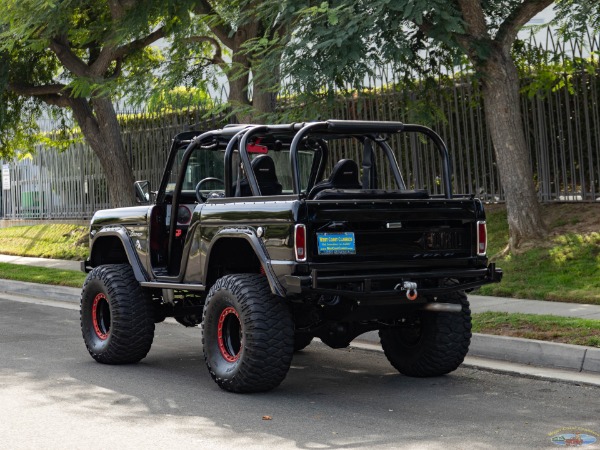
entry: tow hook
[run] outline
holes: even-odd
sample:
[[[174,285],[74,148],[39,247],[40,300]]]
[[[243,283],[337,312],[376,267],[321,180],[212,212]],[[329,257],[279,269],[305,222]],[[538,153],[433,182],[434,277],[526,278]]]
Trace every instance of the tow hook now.
[[[394,289],[397,290],[406,291],[406,296],[408,300],[413,301],[417,298],[418,294],[417,289],[417,283],[413,282],[406,281],[401,284],[400,283],[396,285]]]

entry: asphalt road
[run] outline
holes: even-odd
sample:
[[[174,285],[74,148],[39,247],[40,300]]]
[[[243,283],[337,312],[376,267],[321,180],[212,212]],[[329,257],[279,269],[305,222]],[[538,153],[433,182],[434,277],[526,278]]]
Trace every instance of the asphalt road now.
[[[316,342],[295,357],[289,375],[278,389],[264,394],[238,395],[224,392],[212,381],[204,365],[200,340],[200,329],[159,323],[153,347],[147,358],[137,365],[108,366],[95,363],[88,354],[80,335],[78,310],[7,300],[0,297],[0,448],[13,449],[178,448],[260,449],[300,448],[304,449],[373,448],[553,448],[550,438],[566,427],[575,427],[600,434],[600,388],[531,379],[463,367],[448,376],[431,379],[413,379],[397,374],[381,353],[363,350],[332,350]]]

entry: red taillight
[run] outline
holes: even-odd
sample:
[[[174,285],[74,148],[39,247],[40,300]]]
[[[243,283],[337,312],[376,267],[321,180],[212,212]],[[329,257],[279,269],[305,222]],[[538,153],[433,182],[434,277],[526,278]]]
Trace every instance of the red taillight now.
[[[485,256],[487,251],[487,229],[485,221],[478,221],[477,224],[477,256]]]
[[[305,225],[301,224],[297,224],[295,227],[295,234],[294,232],[295,239],[294,243],[295,257],[298,262],[306,261],[306,229]]]

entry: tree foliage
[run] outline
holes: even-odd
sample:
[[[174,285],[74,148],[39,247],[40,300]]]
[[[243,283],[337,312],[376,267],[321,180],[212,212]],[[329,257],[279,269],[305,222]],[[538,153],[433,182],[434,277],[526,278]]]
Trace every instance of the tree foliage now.
[[[439,66],[451,67],[462,60],[467,60],[475,76],[481,84],[487,128],[493,143],[506,197],[512,247],[517,247],[528,240],[541,238],[545,231],[538,205],[520,113],[518,75],[512,52],[518,33],[533,16],[552,4],[552,0],[336,0],[317,2],[302,0],[288,0],[270,6],[268,14],[275,24],[278,20],[289,20],[294,31],[291,39],[276,47],[275,59],[283,61],[282,72],[291,82],[297,92],[310,93],[360,87],[365,76],[370,74],[373,66],[390,62],[409,84],[416,74],[426,81],[441,76]],[[581,33],[598,24],[600,2],[593,0],[558,0],[556,22],[564,32]]]
[[[124,152],[113,102],[114,98],[146,93],[154,83],[153,70],[160,67],[161,56],[149,46],[170,33],[178,22],[177,16],[190,7],[188,1],[86,0],[82,1],[24,0],[0,0],[3,13],[0,17],[0,56],[2,60],[2,70],[0,74],[0,95],[2,102],[0,114],[0,136],[2,140],[2,152],[7,156],[19,149],[30,148],[39,138],[37,119],[43,111],[51,116],[71,114],[87,141],[101,161],[109,186],[111,200],[115,206],[133,202],[132,174],[128,159]]]
[[[90,98],[105,95],[117,97],[147,90],[153,82],[151,71],[159,66],[160,55],[149,46],[169,33],[176,21],[174,3],[122,1],[54,1],[31,0],[20,2],[3,0],[0,4],[5,12],[0,18],[0,34],[3,63],[2,92],[6,95],[11,92],[17,96],[34,98],[49,105],[65,106],[64,98]]]
[[[569,38],[580,36],[591,31],[596,31],[600,30],[600,3],[595,0],[561,0],[556,3],[556,15],[553,21],[553,25],[557,26],[559,31],[564,37]]]
[[[197,0],[187,16],[181,17],[182,25],[170,39],[170,54],[169,63],[165,70],[173,86],[180,84],[188,87],[209,84],[213,90],[222,89],[221,83],[224,77],[227,81],[228,102],[226,106],[233,109],[239,120],[252,122],[268,113],[272,112],[275,106],[275,95],[279,86],[279,77],[278,64],[268,66],[263,64],[265,49],[269,49],[275,39],[284,41],[288,38],[280,25],[271,23],[268,17],[262,14],[264,2],[253,0]]]

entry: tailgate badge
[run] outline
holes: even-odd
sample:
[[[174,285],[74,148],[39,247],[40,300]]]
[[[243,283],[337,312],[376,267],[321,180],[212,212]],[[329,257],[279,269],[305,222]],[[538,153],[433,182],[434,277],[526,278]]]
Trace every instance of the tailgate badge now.
[[[386,224],[386,228],[391,229],[398,229],[402,228],[402,223],[400,222],[389,222]]]

